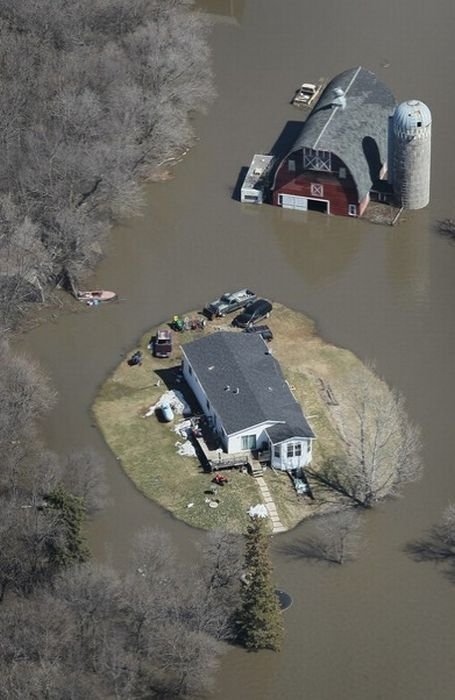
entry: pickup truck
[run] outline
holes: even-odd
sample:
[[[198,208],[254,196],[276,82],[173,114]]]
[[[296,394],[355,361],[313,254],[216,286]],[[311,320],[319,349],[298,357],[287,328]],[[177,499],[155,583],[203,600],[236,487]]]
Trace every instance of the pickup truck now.
[[[154,337],[153,335],[148,345],[148,349],[152,352],[153,356],[159,358],[166,358],[170,357],[172,350],[172,334],[170,330],[166,329],[159,329]]]
[[[298,105],[310,106],[317,96],[321,90],[321,86],[309,83],[303,83],[297,91],[293,99],[293,104]]]
[[[224,293],[222,296],[205,306],[203,313],[211,320],[216,317],[221,317],[243,308],[257,299],[256,294],[248,289],[242,289],[233,293]]]

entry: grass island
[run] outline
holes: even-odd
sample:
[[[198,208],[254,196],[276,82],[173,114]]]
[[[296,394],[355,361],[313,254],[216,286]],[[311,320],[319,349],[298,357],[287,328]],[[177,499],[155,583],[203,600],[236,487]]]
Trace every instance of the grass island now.
[[[263,502],[257,480],[244,470],[231,469],[227,473],[228,483],[216,490],[217,507],[211,509],[207,496],[213,489],[213,473],[206,470],[198,457],[179,454],[177,448],[183,441],[173,429],[182,417],[177,415],[173,421],[163,422],[154,414],[145,417],[149,407],[157,403],[164,392],[177,389],[184,394],[189,393],[181,374],[182,346],[198,338],[222,331],[242,332],[232,327],[228,316],[173,334],[173,352],[170,358],[155,358],[147,348],[150,339],[163,324],[148,331],[131,353],[142,351],[142,363],[131,367],[125,358],[101,387],[93,407],[96,421],[106,441],[127,474],[142,493],[168,510],[176,517],[195,527],[207,529],[219,528],[233,532],[245,532],[249,520],[247,514],[249,507]],[[269,347],[280,365],[285,379],[296,400],[300,403],[315,435],[310,474],[315,474],[333,460],[346,460],[346,439],[343,429],[343,398],[350,393],[353,375],[359,380],[373,381],[380,391],[390,391],[352,352],[327,343],[316,334],[314,322],[305,316],[276,303],[273,312],[267,322],[274,335]],[[287,473],[265,468],[263,477],[284,529],[290,529],[304,519],[340,507],[341,495],[310,475],[308,479],[314,499],[297,493]],[[202,412],[193,396],[187,395],[187,399],[193,410]],[[198,318],[198,312],[188,312],[187,317]]]

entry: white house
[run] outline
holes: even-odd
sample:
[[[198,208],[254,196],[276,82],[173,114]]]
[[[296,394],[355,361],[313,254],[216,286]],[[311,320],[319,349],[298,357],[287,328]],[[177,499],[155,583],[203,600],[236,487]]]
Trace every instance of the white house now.
[[[311,462],[314,434],[305,418],[301,407],[294,397],[284,378],[279,364],[260,335],[238,332],[220,331],[186,344],[181,348],[183,357],[182,368],[184,377],[219,438],[225,452],[229,454],[257,450],[270,450],[272,467],[287,471],[303,467]]]

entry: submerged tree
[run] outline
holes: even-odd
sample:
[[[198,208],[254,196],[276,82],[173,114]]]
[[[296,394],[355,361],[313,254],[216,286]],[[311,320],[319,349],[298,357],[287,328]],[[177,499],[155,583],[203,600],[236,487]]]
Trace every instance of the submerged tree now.
[[[318,520],[315,529],[315,534],[306,537],[299,541],[283,546],[283,551],[287,554],[297,558],[303,558],[308,560],[329,562],[331,564],[342,564],[355,559],[360,545],[360,515],[358,509],[350,508],[322,516]]]
[[[446,563],[450,567],[447,571],[447,577],[455,582],[455,504],[450,504],[444,511],[440,521],[436,524],[428,531],[427,535],[418,540],[407,545],[405,550],[417,561],[432,561],[438,563]]]
[[[272,580],[272,565],[269,553],[269,544],[263,520],[254,516],[248,528],[245,549],[245,584],[241,592],[242,603],[238,621],[240,642],[247,648],[252,650],[265,649],[280,650],[284,632],[279,603]]]

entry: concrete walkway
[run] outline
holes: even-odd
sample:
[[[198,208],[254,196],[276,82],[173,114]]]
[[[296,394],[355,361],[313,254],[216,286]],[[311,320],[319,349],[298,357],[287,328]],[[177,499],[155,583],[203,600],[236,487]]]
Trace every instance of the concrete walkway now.
[[[278,515],[276,507],[267,485],[263,477],[261,475],[255,479],[258,485],[266,507],[269,513],[272,525],[272,534],[278,533],[286,531],[286,529],[281,522]]]

